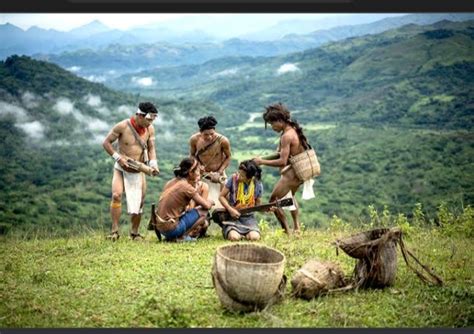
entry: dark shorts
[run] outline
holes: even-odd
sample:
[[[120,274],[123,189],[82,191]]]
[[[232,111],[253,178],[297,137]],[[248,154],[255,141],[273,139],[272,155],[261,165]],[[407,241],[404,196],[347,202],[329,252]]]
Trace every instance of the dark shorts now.
[[[256,219],[253,213],[241,215],[237,221],[222,222],[224,226],[222,230],[224,239],[227,239],[228,233],[233,230],[237,232],[241,235],[245,235],[252,231],[260,233]]]
[[[166,239],[174,239],[180,237],[188,230],[193,227],[193,226],[200,217],[199,213],[197,209],[193,209],[189,211],[188,211],[179,218],[179,222],[177,226],[174,230],[165,233],[161,233],[165,236]]]

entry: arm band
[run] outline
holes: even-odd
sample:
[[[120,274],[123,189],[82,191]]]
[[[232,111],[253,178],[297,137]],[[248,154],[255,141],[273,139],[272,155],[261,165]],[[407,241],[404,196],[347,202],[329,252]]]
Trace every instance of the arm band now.
[[[121,157],[119,153],[115,152],[114,152],[112,156],[115,161],[117,162],[119,161]]]

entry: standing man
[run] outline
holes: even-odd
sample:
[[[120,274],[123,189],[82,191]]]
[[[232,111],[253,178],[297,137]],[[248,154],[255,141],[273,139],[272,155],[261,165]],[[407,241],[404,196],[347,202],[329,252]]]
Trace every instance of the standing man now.
[[[228,167],[231,159],[231,149],[229,140],[224,136],[216,132],[215,129],[217,122],[213,116],[207,116],[198,120],[199,132],[191,136],[189,141],[190,151],[190,156],[196,158],[201,165],[203,180],[209,187],[209,198],[215,202],[217,207],[222,207],[218,199],[223,185],[226,179],[225,169]]]
[[[272,202],[282,198],[290,192],[293,197],[296,192],[303,183],[296,175],[289,162],[289,158],[303,152],[310,147],[301,127],[296,121],[292,120],[289,110],[282,103],[277,103],[266,107],[263,117],[265,124],[265,128],[268,122],[275,132],[281,133],[280,142],[278,148],[279,158],[272,160],[263,159],[259,157],[253,158],[257,165],[263,165],[275,167],[279,167],[281,176],[273,190],[269,201]],[[282,208],[276,208],[274,212],[282,227],[288,235],[290,233],[286,217]],[[294,199],[295,209],[291,211],[294,227],[294,232],[300,232],[300,226],[298,214],[298,206],[295,198]]]
[[[143,237],[139,234],[138,229],[140,224],[146,190],[146,181],[144,173],[141,172],[134,168],[130,159],[147,164],[152,170],[152,175],[158,175],[159,171],[155,148],[155,132],[152,123],[156,119],[158,112],[155,106],[149,102],[144,102],[139,104],[138,109],[135,114],[130,119],[126,119],[116,124],[106,137],[103,143],[103,147],[108,154],[112,156],[115,161],[112,182],[112,201],[110,207],[112,222],[112,227],[111,234],[107,237],[115,242],[119,237],[119,222],[122,210],[121,205],[122,195],[125,189],[127,204],[127,211],[131,216],[131,222],[132,224],[130,236],[132,240],[143,240]],[[111,144],[118,140],[118,150]]]

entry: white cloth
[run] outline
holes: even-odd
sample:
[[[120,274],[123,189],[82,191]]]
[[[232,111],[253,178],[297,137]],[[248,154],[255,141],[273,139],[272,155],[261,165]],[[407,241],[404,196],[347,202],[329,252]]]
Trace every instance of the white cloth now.
[[[305,181],[303,185],[303,189],[302,198],[304,200],[308,200],[314,198],[315,196],[313,189],[314,180],[312,179],[308,179],[310,180]]]
[[[202,181],[203,182],[207,184],[209,188],[209,193],[208,198],[209,200],[213,200],[215,204],[212,209],[220,208],[224,208],[223,207],[219,199],[221,188],[221,184],[219,183],[215,183],[208,179],[203,178]]]
[[[142,197],[143,175],[142,173],[130,173],[123,170],[120,165],[116,161],[114,168],[122,172],[124,183],[125,192],[127,204],[127,214],[141,214],[143,210],[140,206]]]
[[[282,207],[282,209],[290,211],[294,211],[297,210],[296,206],[293,204],[294,205]],[[293,203],[295,203],[296,200],[295,199],[293,196],[291,191],[290,191],[281,199],[291,198],[293,199]]]

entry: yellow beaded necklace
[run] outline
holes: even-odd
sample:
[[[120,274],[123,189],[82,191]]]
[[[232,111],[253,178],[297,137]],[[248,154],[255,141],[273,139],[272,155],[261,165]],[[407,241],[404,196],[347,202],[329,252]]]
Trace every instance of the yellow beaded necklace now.
[[[238,182],[238,186],[236,199],[238,204],[242,206],[254,206],[255,202],[254,196],[255,188],[255,183],[253,179],[253,177],[251,180],[246,194],[245,195],[244,188],[244,182]]]

